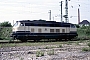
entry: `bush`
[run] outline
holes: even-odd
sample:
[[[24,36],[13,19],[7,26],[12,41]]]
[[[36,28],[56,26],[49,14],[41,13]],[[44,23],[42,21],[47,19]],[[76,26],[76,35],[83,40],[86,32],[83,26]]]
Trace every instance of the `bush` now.
[[[68,41],[67,44],[68,45],[72,45],[72,41]]]
[[[1,37],[0,40],[3,40]]]
[[[90,39],[86,36],[78,36],[77,39],[82,40],[87,40]]]
[[[48,51],[47,54],[50,55],[54,55],[55,53],[54,52],[54,48],[52,51]]]
[[[90,46],[90,41],[88,44],[89,48]]]
[[[62,48],[62,45],[59,45],[59,48]]]
[[[0,31],[0,38],[4,40],[10,40],[10,38],[11,40],[10,35],[12,31],[12,27],[3,27]]]
[[[36,53],[36,57],[39,57],[44,56],[44,52],[37,51]]]
[[[51,47],[46,46],[45,49],[49,49]]]
[[[12,27],[11,23],[10,23],[7,21],[5,22],[0,23],[0,26],[3,27]]]
[[[77,29],[78,36],[77,39],[82,40],[86,40],[90,39],[90,26],[84,26]]]
[[[77,28],[80,28],[80,26],[76,24],[75,24]]]
[[[90,48],[82,48],[82,51],[90,51]]]

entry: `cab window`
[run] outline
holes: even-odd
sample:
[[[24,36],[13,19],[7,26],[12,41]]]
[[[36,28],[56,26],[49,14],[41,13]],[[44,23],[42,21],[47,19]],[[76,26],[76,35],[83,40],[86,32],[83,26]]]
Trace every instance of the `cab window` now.
[[[21,23],[20,26],[24,26],[24,23]]]
[[[20,26],[21,23],[19,22],[17,22],[12,26],[17,27],[15,26]]]
[[[17,22],[13,25],[14,27],[18,26],[18,22]]]

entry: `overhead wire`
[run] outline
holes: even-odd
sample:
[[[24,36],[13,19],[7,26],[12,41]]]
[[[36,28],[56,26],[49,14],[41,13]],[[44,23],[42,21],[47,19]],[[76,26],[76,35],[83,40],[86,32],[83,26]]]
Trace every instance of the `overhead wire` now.
[[[71,1],[71,3],[74,2],[72,3],[77,3],[78,7],[81,8],[81,7],[88,8],[88,7],[90,4],[86,3],[84,3],[84,1],[83,2],[80,2],[80,0],[76,1]],[[77,6],[71,5],[71,8],[77,8]],[[90,0],[86,1],[86,0],[85,1],[86,2],[88,2]],[[88,6],[87,7],[87,5],[88,5]]]
[[[88,14],[87,13],[90,13],[90,9],[89,9],[90,4],[89,3],[85,3],[85,2],[89,2],[90,0],[86,1],[86,0],[83,1],[80,1],[80,0],[77,1],[71,1],[71,4],[73,2],[73,3],[78,3],[76,5],[78,5],[78,8],[80,8],[81,12],[86,12],[81,15],[81,17],[84,17],[85,18],[87,17],[89,19],[88,16],[87,16]],[[72,8],[74,9],[77,8],[77,6],[73,5],[73,4],[71,5],[71,8]],[[72,19],[73,15],[71,16]],[[75,16],[75,17],[78,17],[78,16]],[[82,8],[84,8],[83,10]],[[84,2],[85,1],[85,2]],[[86,13],[86,14],[85,14]]]
[[[86,0],[84,0],[83,2],[77,1],[72,1],[70,2],[77,3],[78,3],[86,5],[90,5],[90,4],[86,3],[84,3],[84,1],[86,2]],[[89,1],[90,0],[88,0],[88,1]]]

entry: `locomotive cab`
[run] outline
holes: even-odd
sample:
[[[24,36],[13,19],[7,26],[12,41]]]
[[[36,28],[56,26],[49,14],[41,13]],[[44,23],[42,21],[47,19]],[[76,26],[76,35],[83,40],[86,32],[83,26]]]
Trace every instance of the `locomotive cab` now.
[[[17,21],[13,26],[12,31],[15,32],[16,32],[18,27],[20,26],[20,22]]]
[[[25,29],[23,27],[24,27],[24,23],[19,22],[17,21],[13,26],[13,27],[12,31],[15,32],[19,31],[20,30],[20,31]],[[19,29],[22,27],[23,29]]]
[[[28,37],[26,40],[26,36],[30,34],[30,31],[29,31],[27,26],[25,26],[25,23],[17,21],[13,26],[12,31],[11,37],[14,39],[18,39],[22,41],[27,41]]]

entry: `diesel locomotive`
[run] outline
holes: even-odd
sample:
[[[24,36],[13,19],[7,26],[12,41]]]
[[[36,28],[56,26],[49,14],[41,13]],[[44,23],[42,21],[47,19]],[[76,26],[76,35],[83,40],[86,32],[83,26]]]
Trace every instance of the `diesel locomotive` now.
[[[77,29],[75,25],[71,23],[59,22],[53,21],[39,20],[23,20],[19,21],[16,21],[16,22],[13,27],[12,29],[12,33],[11,36],[13,39],[17,39],[23,41],[23,42],[29,40],[34,40],[49,39],[60,39],[58,40],[64,39],[68,40],[72,39],[77,36]]]

